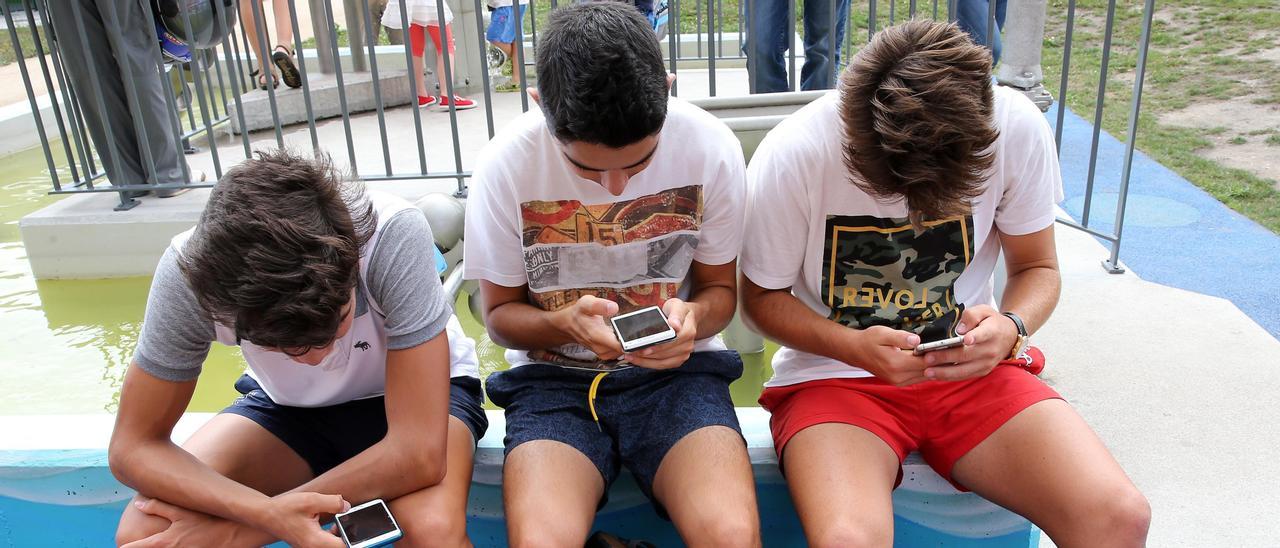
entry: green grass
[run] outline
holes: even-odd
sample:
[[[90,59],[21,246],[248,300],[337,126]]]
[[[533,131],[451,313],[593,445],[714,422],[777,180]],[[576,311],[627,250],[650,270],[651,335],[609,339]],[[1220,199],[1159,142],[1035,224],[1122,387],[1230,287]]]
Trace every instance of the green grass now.
[[[31,58],[36,56],[35,41],[29,27],[21,26],[15,30],[0,30],[0,66],[6,65],[15,62],[18,56],[13,44],[12,35],[16,31],[23,58]],[[41,33],[41,40],[45,42],[43,46],[47,48],[47,37],[44,36],[43,29],[38,29]]]
[[[1280,134],[1272,134],[1266,138],[1265,143],[1270,146],[1280,146]]]
[[[1225,134],[1227,127],[1189,128],[1160,123],[1161,115],[1196,104],[1253,96],[1252,102],[1262,104],[1280,102],[1280,68],[1273,63],[1239,57],[1250,46],[1256,51],[1280,44],[1280,11],[1273,0],[1162,0],[1156,4],[1158,17],[1153,24],[1141,113],[1138,122],[1137,147],[1237,211],[1280,234],[1280,193],[1273,182],[1244,170],[1229,168],[1201,156],[1204,150],[1215,146],[1209,136]],[[1046,83],[1073,111],[1091,118],[1095,106],[1100,70],[1100,57],[1107,3],[1103,0],[1079,0],[1067,94],[1055,89],[1060,77],[1067,0],[1049,0],[1044,59]],[[1142,19],[1142,1],[1122,0],[1118,1],[1102,124],[1105,130],[1119,138],[1125,139]],[[1238,134],[1230,143],[1246,140]]]

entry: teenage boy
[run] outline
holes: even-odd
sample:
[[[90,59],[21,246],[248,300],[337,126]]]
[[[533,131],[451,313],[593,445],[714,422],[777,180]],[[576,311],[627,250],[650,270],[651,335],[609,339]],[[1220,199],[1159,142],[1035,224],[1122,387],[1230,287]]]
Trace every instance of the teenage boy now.
[[[1060,283],[1054,239],[1055,202],[1062,199],[1060,174],[1049,127],[1038,109],[1020,93],[991,85],[991,55],[952,24],[916,21],[883,30],[860,52],[843,75],[840,88],[798,111],[764,138],[749,168],[749,218],[764,221],[748,225],[743,254],[743,309],[760,332],[783,345],[773,360],[774,373],[759,401],[772,413],[771,427],[780,461],[809,542],[816,546],[888,546],[893,542],[891,492],[901,477],[901,461],[913,450],[959,489],[973,491],[1032,520],[1060,546],[1141,546],[1149,524],[1149,505],[1084,421],[1058,394],[1025,369],[1000,363],[1021,356],[1028,335],[1044,325],[1059,298]],[[962,347],[912,355],[917,343],[962,334]],[[998,310],[994,307],[993,274],[1002,250],[1008,279]]]
[[[653,30],[633,6],[615,2],[582,3],[553,11],[535,54],[539,87],[528,91],[541,108],[517,118],[487,146],[477,163],[467,215],[465,264],[467,278],[479,279],[487,328],[493,341],[507,348],[511,369],[488,377],[488,396],[506,411],[504,497],[509,537],[514,546],[581,546],[609,486],[624,466],[690,545],[752,546],[760,544],[752,472],[727,386],[741,374],[741,360],[715,338],[735,313],[736,260],[741,240],[745,187],[743,159],[739,144],[727,127],[709,114],[668,95],[670,83]],[[677,337],[672,341],[633,353],[624,352],[609,323],[612,315],[660,305]]]
[[[324,159],[310,160],[279,151],[262,154],[228,171],[213,192],[196,228],[176,237],[157,268],[135,357],[126,375],[109,452],[112,473],[140,493],[122,516],[116,540],[121,544],[145,538],[164,545],[260,546],[278,539],[296,546],[343,546],[341,541],[321,528],[319,518],[378,497],[388,501],[409,545],[466,545],[465,512],[474,445],[486,428],[473,343],[463,335],[436,274],[432,235],[423,214],[407,202],[342,180]],[[213,342],[239,346],[250,369],[235,385],[242,396],[197,431],[181,448],[170,441],[171,431],[190,400],[201,366]]]

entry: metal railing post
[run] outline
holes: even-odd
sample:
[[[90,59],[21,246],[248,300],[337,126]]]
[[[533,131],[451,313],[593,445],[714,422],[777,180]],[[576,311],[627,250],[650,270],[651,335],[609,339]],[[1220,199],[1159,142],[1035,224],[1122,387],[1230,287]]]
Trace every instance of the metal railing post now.
[[[1041,62],[1047,0],[1013,0],[1008,7],[1006,26],[1007,30],[1002,37],[1002,59],[997,71],[997,79],[1000,84],[1019,89],[1039,107],[1042,112],[1046,112],[1053,102],[1053,98],[1043,85],[1043,73]]]
[[[1119,261],[1119,250],[1122,239],[1122,231],[1127,202],[1127,195],[1129,191],[1133,157],[1135,151],[1143,87],[1155,4],[1155,0],[1146,0],[1144,8],[1143,23],[1139,45],[1137,64],[1130,109],[1124,160],[1122,171],[1115,221],[1115,235],[1110,258],[1102,264],[1109,272],[1115,274],[1125,272]]]

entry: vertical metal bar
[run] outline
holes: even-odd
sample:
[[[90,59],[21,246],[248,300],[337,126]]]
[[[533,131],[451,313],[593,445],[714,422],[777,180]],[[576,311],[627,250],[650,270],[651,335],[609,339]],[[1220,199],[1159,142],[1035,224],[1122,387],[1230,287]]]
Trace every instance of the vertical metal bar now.
[[[162,74],[161,81],[165,89],[165,98],[166,110],[171,132],[175,137],[175,151],[178,157],[182,158],[186,153],[181,125],[180,116],[177,111],[176,101],[171,79],[166,74]],[[185,179],[190,181],[192,177],[186,162],[182,160],[181,165]],[[162,70],[162,61],[157,60],[157,70]],[[215,173],[220,177],[221,173]]]
[[[339,47],[337,43],[336,28],[332,26],[329,31],[332,42],[331,48],[333,61],[336,68],[335,75],[340,107],[343,123],[351,174],[354,178],[359,178],[358,164],[355,156],[353,139],[351,129],[349,108],[347,103]],[[322,4],[328,21],[334,21],[331,0],[319,0]],[[277,128],[280,122],[277,118]]]
[[[248,38],[248,25],[241,19],[239,27],[240,35],[240,43],[236,45],[243,53],[242,57],[245,61],[248,70],[245,75],[245,81],[248,85],[244,91],[244,93],[257,88],[258,84],[253,78],[251,73],[255,70],[255,58],[252,54],[252,49],[251,44]],[[251,0],[238,0],[241,1],[253,1]],[[256,25],[254,31],[256,35]]]
[[[437,54],[443,56],[444,72],[442,84],[450,100],[448,110],[450,118],[450,126],[457,178],[457,188],[456,193],[461,194],[465,189],[464,180],[461,174],[462,170],[461,151],[458,127],[452,59],[450,53],[451,29],[445,22],[444,1],[437,1],[440,40],[441,46]],[[514,13],[518,15],[518,6]]]
[[[255,11],[254,22],[254,32],[258,35],[260,52],[260,57],[263,61],[258,69],[260,79],[265,77],[268,83],[266,90],[277,142],[279,148],[285,148],[282,129],[276,97],[274,78],[271,68],[272,64],[270,63],[271,53],[268,48],[269,38],[265,28],[265,13],[261,8],[261,3],[253,0],[242,0],[255,3],[257,7],[250,7]],[[254,86],[259,85],[259,80],[254,80]],[[324,2],[327,6],[328,0],[319,0]]]
[[[325,53],[333,48],[336,36],[334,30],[336,28],[330,10],[326,10],[319,0],[308,2],[312,20],[312,29],[316,44],[317,59],[322,74],[331,74],[342,70],[340,63],[335,66],[333,58]],[[409,29],[407,19],[405,23],[405,29]]]
[[[214,169],[216,174],[221,174],[220,160],[216,142],[213,138],[213,133],[210,115],[205,94],[204,79],[201,74],[205,69],[203,59],[204,55],[198,53],[192,48],[192,58],[190,65],[196,88],[196,96],[198,101],[202,119]],[[182,10],[184,24],[188,29],[195,28],[191,25],[189,11]],[[192,179],[188,170],[184,167],[183,171],[185,176],[186,183],[190,183]],[[148,12],[150,12],[150,4],[146,3]],[[181,164],[186,165],[184,160]]]
[[[348,44],[353,72],[364,72],[368,70],[364,49],[358,37],[364,34],[364,26],[361,16],[361,10],[350,0],[343,0],[344,13],[348,26]],[[367,0],[361,2],[367,6]]]
[[[50,57],[58,83],[57,87],[70,118],[67,122],[73,138],[76,151],[85,172],[83,182],[91,186],[96,166],[88,136],[85,128],[79,101],[75,96],[73,87],[65,73],[61,61],[61,54],[57,39],[52,30],[52,23],[47,15],[43,19],[46,26]],[[41,0],[41,13],[46,14],[52,13],[47,2]],[[82,181],[75,173],[73,162],[73,171],[74,183],[77,187]]]
[[[1074,24],[1076,0],[1069,0],[1061,70],[1060,87],[1059,85],[1055,130],[1055,145],[1059,157],[1061,152],[1064,119],[1069,78],[1070,63]]]
[[[714,44],[715,38],[714,30],[715,20],[715,15],[712,1],[708,0],[707,20],[708,58],[709,84],[709,92],[710,96],[715,97],[717,93],[716,90],[716,73]]]
[[[80,45],[84,47],[79,51],[88,51],[88,45],[85,38],[86,28],[80,10],[70,9],[76,24]],[[118,169],[123,167],[114,139],[107,139],[107,149],[114,166]],[[91,88],[88,92],[96,102],[99,112],[106,112],[105,102],[99,89]],[[120,203],[118,207],[125,208],[136,202],[126,196],[126,191],[121,190],[119,194]],[[94,63],[88,63],[91,79],[98,82],[101,77],[98,73],[97,68]],[[116,181],[111,181],[113,186],[117,186]],[[90,182],[90,190],[93,184]],[[127,185],[127,182],[120,182]]]
[[[531,46],[536,52],[537,48],[537,36],[536,17],[531,16],[530,22],[531,36]],[[527,10],[533,13],[533,8],[534,2],[531,0],[526,5],[528,6]],[[519,17],[519,23],[523,28],[523,18]],[[512,15],[519,15],[517,12]]]
[[[855,33],[854,16],[856,15],[853,6],[854,0],[850,0],[850,5],[848,17],[845,23],[848,30],[845,34],[846,39],[843,48],[843,53],[841,57],[844,66],[848,66],[852,49],[852,40]]]
[[[796,0],[788,0],[788,13],[786,26],[787,30],[789,55],[789,91],[796,91],[798,76],[796,68],[796,50],[795,29],[797,17],[796,16]]]
[[[829,0],[830,10],[829,9],[828,46],[828,54],[831,67],[831,81],[834,85],[838,76],[839,69],[838,64],[839,53],[837,41],[838,29],[842,28],[843,21],[837,21],[837,3],[841,0]],[[854,0],[847,0],[851,2]]]
[[[245,158],[250,158],[252,153],[244,116],[244,107],[241,100],[241,94],[237,91],[240,87],[241,83],[239,79],[241,77],[239,52],[231,44],[230,38],[234,38],[236,33],[232,32],[223,37],[222,46],[225,52],[229,53],[236,66],[235,70],[229,70],[228,74],[231,81],[233,91],[232,96],[236,109]]]
[[[716,51],[720,57],[724,57],[723,49],[724,37],[724,24],[725,18],[723,10],[723,4],[722,0],[715,0],[716,2],[717,31],[716,42],[717,46]],[[741,21],[739,21],[739,25],[741,25]]]
[[[889,0],[889,26],[893,26],[896,22],[896,6],[897,0]]]
[[[213,63],[212,69],[217,79],[218,88],[221,97],[222,113],[229,116],[229,112],[227,108],[229,102],[226,93],[226,80],[223,75],[223,71],[222,62],[215,48],[212,53]],[[219,103],[215,100],[213,103],[216,107]]]
[[[917,0],[910,0],[909,5],[909,18],[915,18],[917,11]]]
[[[55,191],[62,190],[57,174],[57,170],[53,159],[49,142],[44,128],[44,124],[27,69],[25,58],[11,11],[7,0],[0,0],[0,9],[3,13],[13,49],[31,110]],[[28,24],[34,29],[34,20],[28,17]],[[56,100],[52,102],[56,104]]]
[[[673,75],[678,74],[678,59],[680,51],[679,45],[681,29],[679,0],[670,0],[669,9],[669,19],[668,31],[670,35],[674,36],[671,61],[671,71]],[[678,97],[678,89],[679,83],[678,79],[671,84],[671,94]],[[675,22],[675,27],[673,32],[670,24],[671,20]],[[675,15],[674,19],[671,18],[671,14]]]
[[[485,110],[488,134],[489,139],[494,138],[495,130],[492,105],[492,91],[488,68],[486,61],[482,71],[483,92],[485,97]],[[474,10],[476,22],[478,47],[478,51],[487,52],[487,46],[483,21],[481,0],[474,0]],[[529,10],[532,17],[537,17],[531,6]],[[487,55],[482,53],[482,59],[487,59]],[[521,89],[517,92],[522,94],[526,91]],[[517,11],[513,16],[521,16]]]
[[[417,76],[412,59],[412,50],[411,50],[413,26],[407,15],[406,2],[399,2],[400,19],[405,39],[403,45],[412,97],[412,111],[419,163],[420,173],[424,175],[428,173],[428,169],[425,154],[425,144],[422,130],[421,109],[417,107],[417,97],[422,95],[426,90],[419,89],[417,85]],[[423,39],[424,43],[426,39],[424,35]]]
[[[868,30],[868,43],[872,40],[877,29],[877,15],[876,11],[877,5],[877,0],[870,0],[869,5]]]
[[[957,11],[958,4],[958,0],[948,0],[948,11],[947,9],[948,22],[955,22],[958,16]]]
[[[1115,222],[1115,239],[1112,244],[1112,250],[1110,258],[1105,265],[1110,273],[1121,273],[1125,270],[1120,266],[1118,258],[1122,237],[1122,231],[1126,208],[1132,167],[1132,163],[1136,142],[1143,88],[1154,8],[1154,0],[1146,0],[1144,9],[1143,20],[1137,63],[1137,73],[1134,81],[1125,149]]]
[[[515,56],[520,70],[519,79],[520,95],[522,108],[522,112],[526,112],[529,110],[528,97],[524,91],[528,86],[527,69],[526,71],[524,52],[524,36],[522,18],[521,23],[516,25],[516,42],[513,44]],[[521,0],[513,0],[512,8],[513,12],[512,16],[519,17],[520,13]],[[532,1],[530,0],[529,5],[532,5]],[[534,12],[530,9],[531,14]]]
[[[672,4],[669,4],[668,43],[670,70],[674,75],[676,68],[678,51],[677,50],[677,35],[679,32],[679,19],[678,12],[673,9],[674,3],[678,0],[671,0]],[[672,82],[671,95],[676,95],[676,87],[679,82]],[[674,31],[671,25],[671,21],[675,21]],[[674,19],[671,14],[675,14]],[[756,0],[747,0],[750,1],[758,1]],[[750,56],[748,61],[750,64]]]
[[[701,0],[694,0],[695,8],[695,24],[694,28],[696,33],[696,45],[695,43],[697,57],[702,59],[702,45],[703,39],[701,35],[702,21],[701,4]],[[656,10],[657,0],[654,0],[654,6]]]
[[[364,19],[363,27],[369,54],[369,63],[371,70],[371,80],[375,101],[375,106],[384,163],[385,173],[388,177],[392,175],[392,169],[382,96],[381,92],[376,50],[376,33],[371,10],[367,1],[362,1],[363,10],[361,15]],[[416,98],[411,103],[412,107],[416,108]]]
[[[57,92],[50,75],[50,68],[45,58],[45,48],[37,25],[31,0],[24,0],[24,7],[41,71],[56,124],[70,171],[70,177],[73,182],[79,179],[78,169],[72,153],[73,143],[69,142],[61,105],[59,104]],[[60,190],[60,184],[56,171],[51,171],[52,180],[55,190]],[[37,126],[42,126],[43,122],[37,111],[33,110]],[[23,71],[25,73],[25,65],[20,52],[15,49]],[[48,11],[44,11],[43,24],[50,25]],[[16,32],[16,27],[10,24],[11,32]],[[46,142],[46,138],[42,137],[42,143]]]
[[[1113,28],[1116,0],[1109,0],[1101,62],[1093,128],[1084,204],[1081,225],[1087,227],[1091,211],[1091,204],[1097,164],[1097,156],[1105,99],[1106,86]]]
[[[932,19],[937,21],[939,11],[938,7],[939,3],[939,0],[933,0],[932,7]]]
[[[247,57],[248,66],[242,59],[246,58],[240,54],[248,52],[247,47],[242,48],[240,42],[240,36],[245,36],[244,25],[242,21],[238,26],[239,33],[234,30],[228,33],[233,53],[233,57],[236,61],[236,71],[244,71],[238,79],[244,85],[237,90],[237,94],[241,94],[249,92],[253,87],[249,73],[252,69],[252,57]]]
[[[996,21],[996,0],[988,0],[988,12],[987,23],[986,46],[989,50],[993,50],[994,39],[999,30]]]
[[[321,150],[318,138],[314,111],[310,89],[308,71],[304,54],[300,29],[295,2],[292,0],[288,0],[290,20],[294,42],[294,51],[299,70],[299,74],[302,85],[301,87],[309,134],[313,150]],[[324,58],[317,46],[316,53],[318,59]],[[274,0],[278,2],[287,0]]]

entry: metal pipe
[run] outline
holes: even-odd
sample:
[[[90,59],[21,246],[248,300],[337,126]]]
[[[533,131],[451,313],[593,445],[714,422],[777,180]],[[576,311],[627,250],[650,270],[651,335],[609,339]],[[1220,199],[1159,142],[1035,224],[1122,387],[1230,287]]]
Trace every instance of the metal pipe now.
[[[259,71],[258,79],[252,83],[256,86],[260,86],[261,79],[265,77],[267,82],[266,89],[276,137],[277,146],[281,149],[285,147],[275,91],[275,81],[270,62],[271,55],[268,49],[269,38],[265,28],[265,14],[261,8],[261,2],[257,0],[242,0],[255,4],[249,8],[254,10],[254,32],[258,37],[259,49],[259,57],[262,61]],[[323,2],[327,4],[328,0],[318,0]]]
[[[1104,265],[1111,274],[1122,273],[1125,271],[1119,262],[1119,250],[1122,239],[1122,232],[1132,169],[1132,162],[1136,143],[1142,95],[1154,10],[1154,0],[1146,0],[1144,9],[1142,30],[1137,61],[1137,73],[1134,81],[1127,134],[1115,222],[1115,237],[1110,258]]]
[[[220,160],[216,142],[213,138],[212,124],[205,94],[204,79],[201,74],[205,69],[203,62],[203,55],[198,53],[192,48],[191,70],[195,83],[197,99],[201,113],[201,117],[205,127],[205,134],[208,142],[215,173],[220,174],[221,170]],[[184,177],[187,184],[193,181],[185,161],[179,161],[183,166]],[[188,11],[182,10],[182,15],[186,28],[192,28]],[[157,179],[152,179],[157,183]]]
[[[367,22],[363,26],[367,44],[370,52],[369,59],[371,71],[371,80],[375,101],[375,106],[385,171],[388,176],[392,173],[392,169],[384,110],[384,105],[381,92],[376,50],[376,35],[375,26],[372,21],[372,14],[368,1],[360,2],[363,6],[362,15]],[[416,107],[416,103],[411,103],[411,106]]]
[[[716,84],[715,47],[715,32],[714,28],[715,24],[715,15],[711,0],[708,0],[707,27],[708,51],[709,91],[709,95],[713,97],[717,95]]]
[[[400,13],[400,19],[404,33],[407,38],[402,45],[405,55],[409,83],[414,107],[412,111],[419,163],[419,173],[428,173],[428,168],[425,155],[425,143],[422,130],[421,109],[416,107],[417,96],[422,96],[426,90],[420,89],[417,84],[417,76],[412,57],[411,42],[412,22],[408,19],[406,3],[402,1],[398,5]]]
[[[444,71],[443,80],[437,79],[442,85],[442,99],[446,93],[449,98],[448,110],[450,118],[450,126],[455,163],[455,171],[462,172],[460,141],[458,130],[455,89],[453,75],[453,67],[450,53],[451,29],[446,22],[443,1],[437,1],[438,20],[440,24],[441,46],[437,54],[442,56]],[[461,194],[465,189],[465,184],[462,177],[458,177],[456,193]],[[513,12],[518,15],[520,6],[516,5]]]
[[[788,91],[796,91],[797,89],[796,52],[795,30],[796,16],[796,0],[788,0],[788,5],[787,30],[789,49],[789,87]]]
[[[1059,90],[1059,101],[1056,115],[1055,134],[1055,146],[1059,157],[1061,152],[1063,129],[1065,110],[1067,106],[1065,102],[1067,94],[1070,70],[1070,64],[1076,0],[1069,0],[1067,19],[1063,51],[1063,60],[1061,66],[1061,76]]]
[[[1106,21],[1102,56],[1099,75],[1099,84],[1097,94],[1090,152],[1090,159],[1088,168],[1084,206],[1082,217],[1082,224],[1088,227],[1097,163],[1097,151],[1099,144],[1105,98],[1106,86],[1113,28],[1116,0],[1109,0]]]
[[[512,10],[513,8],[512,16],[520,19],[521,24],[517,24],[515,37],[516,41],[513,45],[517,63],[520,68],[519,83],[522,112],[526,112],[529,110],[528,97],[525,91],[528,87],[527,70],[526,70],[524,54],[524,37],[522,19],[520,12],[521,0],[513,0]],[[531,18],[534,11],[530,8]],[[528,3],[532,6],[532,0]]]
[[[294,0],[274,0],[278,1],[288,1],[290,20],[294,42],[294,52],[297,59],[303,99],[308,124],[308,128],[313,150],[321,150],[319,143],[309,82],[308,70],[306,65],[296,7]],[[319,39],[317,39],[316,57],[321,60],[326,58],[319,52],[324,51],[319,48]],[[321,62],[322,72],[324,64]],[[314,6],[315,2],[310,3]]]
[[[35,124],[55,190],[60,189],[56,166],[53,160],[50,146],[34,91],[31,83],[17,30],[7,1],[0,1],[0,10],[3,14],[10,35],[11,45],[16,56],[18,66]],[[34,20],[29,17],[30,24],[34,27]],[[51,102],[56,104],[56,100]]]
[[[233,41],[228,38],[234,38],[234,32],[230,32],[230,37],[224,36],[222,42],[224,53],[229,53],[237,68],[234,70],[229,70],[228,74],[232,84],[233,90],[232,97],[236,107],[236,112],[238,117],[242,144],[245,158],[247,159],[252,156],[252,152],[244,115],[244,107],[241,98],[241,94],[237,91],[240,87],[241,82],[238,80],[242,75],[239,68],[241,61],[239,57],[239,53],[233,46],[229,47],[230,43]]]
[[[486,60],[485,65],[481,71],[483,92],[485,99],[485,108],[488,136],[490,140],[495,136],[495,129],[492,106],[492,92],[487,61],[487,55],[484,54],[487,50],[483,21],[481,0],[474,0],[474,9],[477,33],[478,51],[482,52],[482,58]],[[529,12],[535,17],[534,13],[531,6]],[[518,93],[525,93],[522,88]]]
[[[335,73],[336,83],[346,142],[351,174],[354,178],[359,178],[358,164],[355,155],[353,138],[351,131],[349,107],[347,101],[339,49],[336,36],[336,28],[331,27],[328,31],[333,42],[331,48],[334,64],[338,69]],[[326,18],[332,22],[333,19],[331,0],[317,0],[322,3],[325,11]]]

